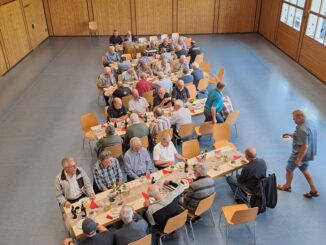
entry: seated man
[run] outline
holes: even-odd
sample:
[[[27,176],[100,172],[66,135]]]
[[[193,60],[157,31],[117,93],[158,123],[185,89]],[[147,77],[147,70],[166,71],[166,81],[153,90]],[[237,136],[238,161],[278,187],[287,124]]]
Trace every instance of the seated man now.
[[[171,125],[173,126],[174,132],[178,133],[179,131],[180,126],[184,124],[192,123],[191,113],[189,109],[184,107],[183,102],[180,100],[176,100],[174,106],[175,111],[172,115],[171,118]]]
[[[137,42],[138,40],[136,36],[132,34],[133,33],[129,30],[128,32],[127,30],[127,33],[124,38],[125,41],[133,42]]]
[[[167,53],[168,51],[168,53],[174,50],[172,45],[169,43],[169,39],[168,38],[164,38],[163,41],[159,46],[159,50],[162,50],[164,48]]]
[[[115,91],[114,91],[112,95],[113,95],[114,99],[116,97],[122,99],[122,97],[126,96],[131,94],[131,90],[128,86],[124,86],[123,81],[118,81],[117,83],[117,87]]]
[[[106,135],[106,136],[100,139],[96,144],[95,150],[97,154],[98,157],[99,155],[104,149],[106,147],[112,146],[118,144],[122,144],[122,138],[118,135],[115,134],[115,127],[112,125],[107,125],[109,126],[105,129]]]
[[[158,52],[158,41],[156,40],[151,40],[149,44],[146,49],[146,50],[151,51],[153,51],[153,53]]]
[[[87,196],[93,199],[95,198],[94,191],[91,184],[90,180],[86,173],[82,168],[78,167],[75,161],[72,157],[65,157],[61,162],[63,169],[56,177],[56,197],[60,205],[70,209],[72,203],[76,202],[82,198]]]
[[[175,65],[174,72],[179,72],[183,71],[184,68],[189,68],[189,65],[187,59],[185,55],[182,55],[176,63]]]
[[[167,50],[166,48],[162,48],[161,50],[160,48],[161,57],[162,57],[166,58],[168,63],[172,62],[173,61],[173,57],[171,53],[167,51]]]
[[[115,85],[116,81],[116,80],[112,72],[110,67],[104,67],[103,72],[99,77],[98,80],[98,88],[104,89],[109,87]],[[109,97],[104,94],[106,93],[103,93],[104,98],[107,106],[109,103],[108,104]]]
[[[189,49],[188,54],[191,58],[190,59],[190,64],[192,64],[195,60],[197,55],[201,54],[201,48],[198,46],[197,46],[195,41],[193,41],[195,40],[191,41],[191,47]]]
[[[118,65],[118,73],[120,73],[120,74],[126,71],[131,67],[132,67],[132,65],[130,61],[128,60],[127,60],[125,56],[122,56],[120,60],[120,63]]]
[[[188,90],[184,85],[184,81],[182,80],[178,80],[175,87],[173,88],[172,95],[173,101],[178,100],[180,100],[184,102],[184,103],[188,101],[190,99],[190,95]]]
[[[147,172],[151,173],[156,171],[155,167],[154,167],[148,151],[143,147],[140,138],[136,137],[132,137],[130,141],[130,149],[125,153],[124,158],[125,169],[127,174],[127,179],[129,180],[133,180],[145,175]]]
[[[193,77],[194,83],[197,89],[199,81],[204,78],[204,72],[200,69],[199,68],[199,64],[197,62],[193,62],[192,65],[193,72],[191,74]]]
[[[154,83],[154,86],[161,87],[162,87],[167,91],[172,91],[173,85],[172,81],[168,78],[166,78],[163,72],[158,72],[158,81],[157,79]]]
[[[148,63],[144,61],[144,63],[143,61],[138,69],[138,76],[140,77],[142,73],[146,73],[149,76],[153,76],[153,73],[151,69],[149,64]]]
[[[134,137],[138,137],[141,138],[145,136],[148,136],[149,132],[149,130],[146,124],[147,123],[145,123],[141,121],[136,113],[132,113],[130,116],[130,119],[131,125],[127,128],[126,133],[124,139],[124,145],[126,150],[128,148],[130,139]]]
[[[96,187],[100,192],[105,191],[113,186],[114,184],[122,182],[123,178],[119,163],[117,159],[112,156],[111,152],[107,151],[102,151],[99,156],[99,160],[95,165],[93,170],[94,184],[94,188],[96,191]]]
[[[113,30],[113,34],[109,39],[109,43],[113,45],[120,44],[122,44],[123,40],[120,35],[119,35],[117,30]]]
[[[107,110],[108,116],[107,121],[110,122],[116,123],[119,122],[126,120],[128,117],[127,111],[123,104],[122,105],[122,100],[119,98],[117,97],[113,99],[112,106],[110,107],[108,107],[108,112]]]
[[[166,75],[170,74],[171,70],[170,65],[168,62],[167,58],[166,57],[161,55],[161,61],[157,62],[156,63],[153,69],[153,71],[154,75],[158,75],[160,73],[158,72],[163,72],[164,75]]]
[[[149,66],[151,65],[151,61],[150,56],[149,58],[145,52],[143,52],[142,51],[141,56],[138,61],[137,64],[138,69],[141,65],[141,64],[145,62]]]
[[[134,212],[133,207],[128,205],[123,205],[120,211],[120,218],[123,223],[123,226],[119,229],[114,232],[114,235],[115,245],[126,245],[138,240],[145,236],[146,236],[147,232],[148,226],[147,222],[138,214]]]
[[[194,173],[195,177],[194,182],[190,184],[188,192],[184,195],[184,199],[181,203],[192,213],[194,213],[200,201],[201,200],[206,198],[213,194],[215,190],[215,184],[213,179],[208,176],[207,175],[207,165],[203,164],[198,164],[194,166]]]
[[[247,148],[245,151],[245,156],[248,162],[248,164],[242,169],[241,174],[236,176],[236,178],[232,176],[228,176],[226,180],[229,185],[234,193],[236,192],[235,200],[244,202],[247,196],[246,192],[255,193],[259,192],[259,183],[261,179],[266,177],[267,166],[264,160],[260,158],[257,158],[256,150],[253,148]],[[236,191],[239,186],[241,190]]]
[[[179,78],[179,80],[183,80],[184,81],[184,85],[185,84],[193,83],[194,79],[192,75],[190,74],[189,73],[189,69],[186,67],[182,69],[182,73],[183,73],[182,77]]]
[[[144,95],[143,94],[143,93],[148,92],[153,90],[153,88],[152,83],[147,80],[148,75],[144,72],[140,74],[140,80],[136,85],[136,89],[137,89],[140,96]]]
[[[130,67],[128,70],[123,72],[122,75],[122,80],[127,82],[131,82],[139,80],[138,79],[138,77],[136,72],[133,67]]]
[[[187,46],[184,40],[184,37],[180,36],[177,40],[176,46],[179,45],[180,45],[181,49],[187,51]]]
[[[174,145],[171,141],[171,136],[167,133],[165,133],[162,138],[160,143],[157,144],[154,148],[153,153],[153,157],[154,165],[159,169],[161,169],[175,164],[175,159],[177,159],[182,161],[186,159],[185,158],[177,152],[177,151]]]
[[[158,106],[163,108],[167,108],[172,106],[172,102],[169,93],[165,92],[165,89],[163,87],[159,87],[155,96],[154,97],[154,107]]]
[[[184,56],[188,54],[187,53],[186,49],[184,49],[178,44],[177,46],[176,44],[176,49],[175,53],[178,59],[179,59],[183,54]]]
[[[146,207],[148,207],[146,211],[146,216],[148,221],[153,228],[157,230],[162,232],[169,218],[171,218],[181,213],[182,209],[180,208],[179,203],[180,195],[184,192],[184,188],[183,184],[177,184],[170,181],[166,181],[165,184],[167,185],[171,185],[176,189],[169,193],[164,197],[161,194],[159,190],[159,186],[155,184],[151,184],[148,188],[147,192],[149,196],[154,198],[155,202],[151,204],[149,200],[145,200],[144,205]]]
[[[130,100],[128,104],[129,111],[136,113],[140,116],[144,115],[146,111],[148,111],[149,104],[148,103],[146,99],[142,97],[140,97],[137,89],[133,89],[132,91],[133,99]]]
[[[215,124],[216,123],[223,123],[224,119],[221,113],[223,108],[223,97],[222,92],[225,86],[224,83],[220,82],[219,84],[218,82],[215,89],[211,89],[208,93],[207,99],[205,103],[204,109],[205,121],[211,121]]]
[[[155,118],[151,123],[149,127],[149,133],[154,143],[156,139],[156,135],[160,132],[168,129],[171,127],[170,120],[170,119],[164,116],[164,111],[159,107],[155,107],[154,111],[153,112]]]
[[[121,59],[120,58],[119,54],[115,51],[115,47],[113,46],[109,46],[108,50],[105,54],[105,62],[103,62],[107,65],[111,64],[112,63],[117,62]]]

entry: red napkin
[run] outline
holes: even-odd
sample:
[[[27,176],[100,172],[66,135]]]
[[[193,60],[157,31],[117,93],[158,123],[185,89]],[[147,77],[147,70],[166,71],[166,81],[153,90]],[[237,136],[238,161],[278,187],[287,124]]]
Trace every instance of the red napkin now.
[[[214,151],[216,155],[217,154],[221,153],[221,150],[216,150]]]
[[[122,126],[121,131],[126,131],[126,129],[127,128],[123,127]]]
[[[113,219],[113,217],[108,214],[106,217],[108,219]]]
[[[162,172],[164,174],[169,174],[171,172],[165,169],[163,169]]]
[[[186,179],[189,183],[190,185],[193,181],[193,179],[192,178],[186,178]]]
[[[142,191],[142,195],[145,200],[148,200],[149,199],[149,195],[147,193],[143,192]]]
[[[195,113],[195,109],[193,108],[191,108],[190,111],[191,113]]]
[[[90,208],[92,209],[99,208],[99,207],[96,202],[92,200],[90,204]]]
[[[151,177],[150,173],[146,173],[146,174],[145,176],[148,181],[149,179],[150,181]]]
[[[235,161],[241,158],[241,155],[234,155],[233,158],[234,162]]]
[[[198,156],[196,157],[197,161],[201,161],[202,159],[202,158]]]
[[[101,128],[106,128],[105,124],[103,124],[102,123]]]

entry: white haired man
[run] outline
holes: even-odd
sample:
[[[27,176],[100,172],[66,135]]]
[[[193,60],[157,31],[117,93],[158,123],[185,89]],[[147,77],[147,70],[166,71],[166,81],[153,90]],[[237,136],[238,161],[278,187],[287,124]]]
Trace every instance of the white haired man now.
[[[179,131],[180,126],[184,124],[192,123],[191,113],[189,109],[184,107],[183,101],[181,100],[176,100],[174,104],[174,106],[175,112],[172,114],[171,119],[171,125],[172,125],[175,132],[178,133]]]
[[[143,116],[148,110],[149,105],[146,99],[145,98],[140,96],[138,90],[136,89],[132,89],[132,93],[133,99],[130,100],[128,104],[128,107],[129,111],[133,112],[139,115],[139,116]]]

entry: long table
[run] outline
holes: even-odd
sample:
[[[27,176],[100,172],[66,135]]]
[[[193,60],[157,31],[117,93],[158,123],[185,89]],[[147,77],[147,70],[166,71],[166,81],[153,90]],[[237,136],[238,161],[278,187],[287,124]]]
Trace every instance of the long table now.
[[[160,192],[164,195],[171,191],[163,186],[164,180],[172,180],[176,182],[183,182],[185,191],[189,188],[189,178],[194,178],[193,167],[196,164],[207,164],[209,170],[207,175],[215,179],[242,168],[245,164],[243,155],[240,152],[232,150],[229,146],[208,152],[205,159],[199,159],[196,157],[188,160],[189,169],[188,173],[184,173],[184,163],[182,162],[175,164],[174,168],[169,168],[152,173],[151,176],[155,178],[157,184],[160,188]],[[116,197],[116,202],[111,203],[109,200],[110,195],[114,195],[114,191],[111,189],[100,193],[95,196],[95,202],[99,207],[94,209],[86,208],[89,217],[95,218],[98,223],[102,225],[107,226],[116,222],[119,221],[119,213],[123,204],[127,204],[133,207],[135,211],[139,212],[144,210],[144,203],[145,199],[142,195],[143,191],[145,194],[150,183],[145,177],[129,182],[125,183],[121,194]],[[77,219],[72,219],[71,208],[63,208],[64,216],[67,227],[72,236],[79,238],[83,236],[83,232],[81,226],[83,219],[79,213]],[[73,204],[75,207],[84,204],[87,208],[91,202],[89,198],[85,198]],[[151,199],[150,199],[152,203],[156,201]]]

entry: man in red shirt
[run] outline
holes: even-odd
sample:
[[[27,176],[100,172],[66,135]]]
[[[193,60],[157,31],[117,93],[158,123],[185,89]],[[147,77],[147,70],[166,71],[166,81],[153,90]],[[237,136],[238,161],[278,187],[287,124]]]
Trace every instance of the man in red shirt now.
[[[140,96],[142,96],[144,92],[152,91],[153,89],[152,83],[151,82],[147,80],[147,74],[145,73],[141,73],[140,78],[141,78],[139,82],[136,84],[136,88],[138,91]]]

